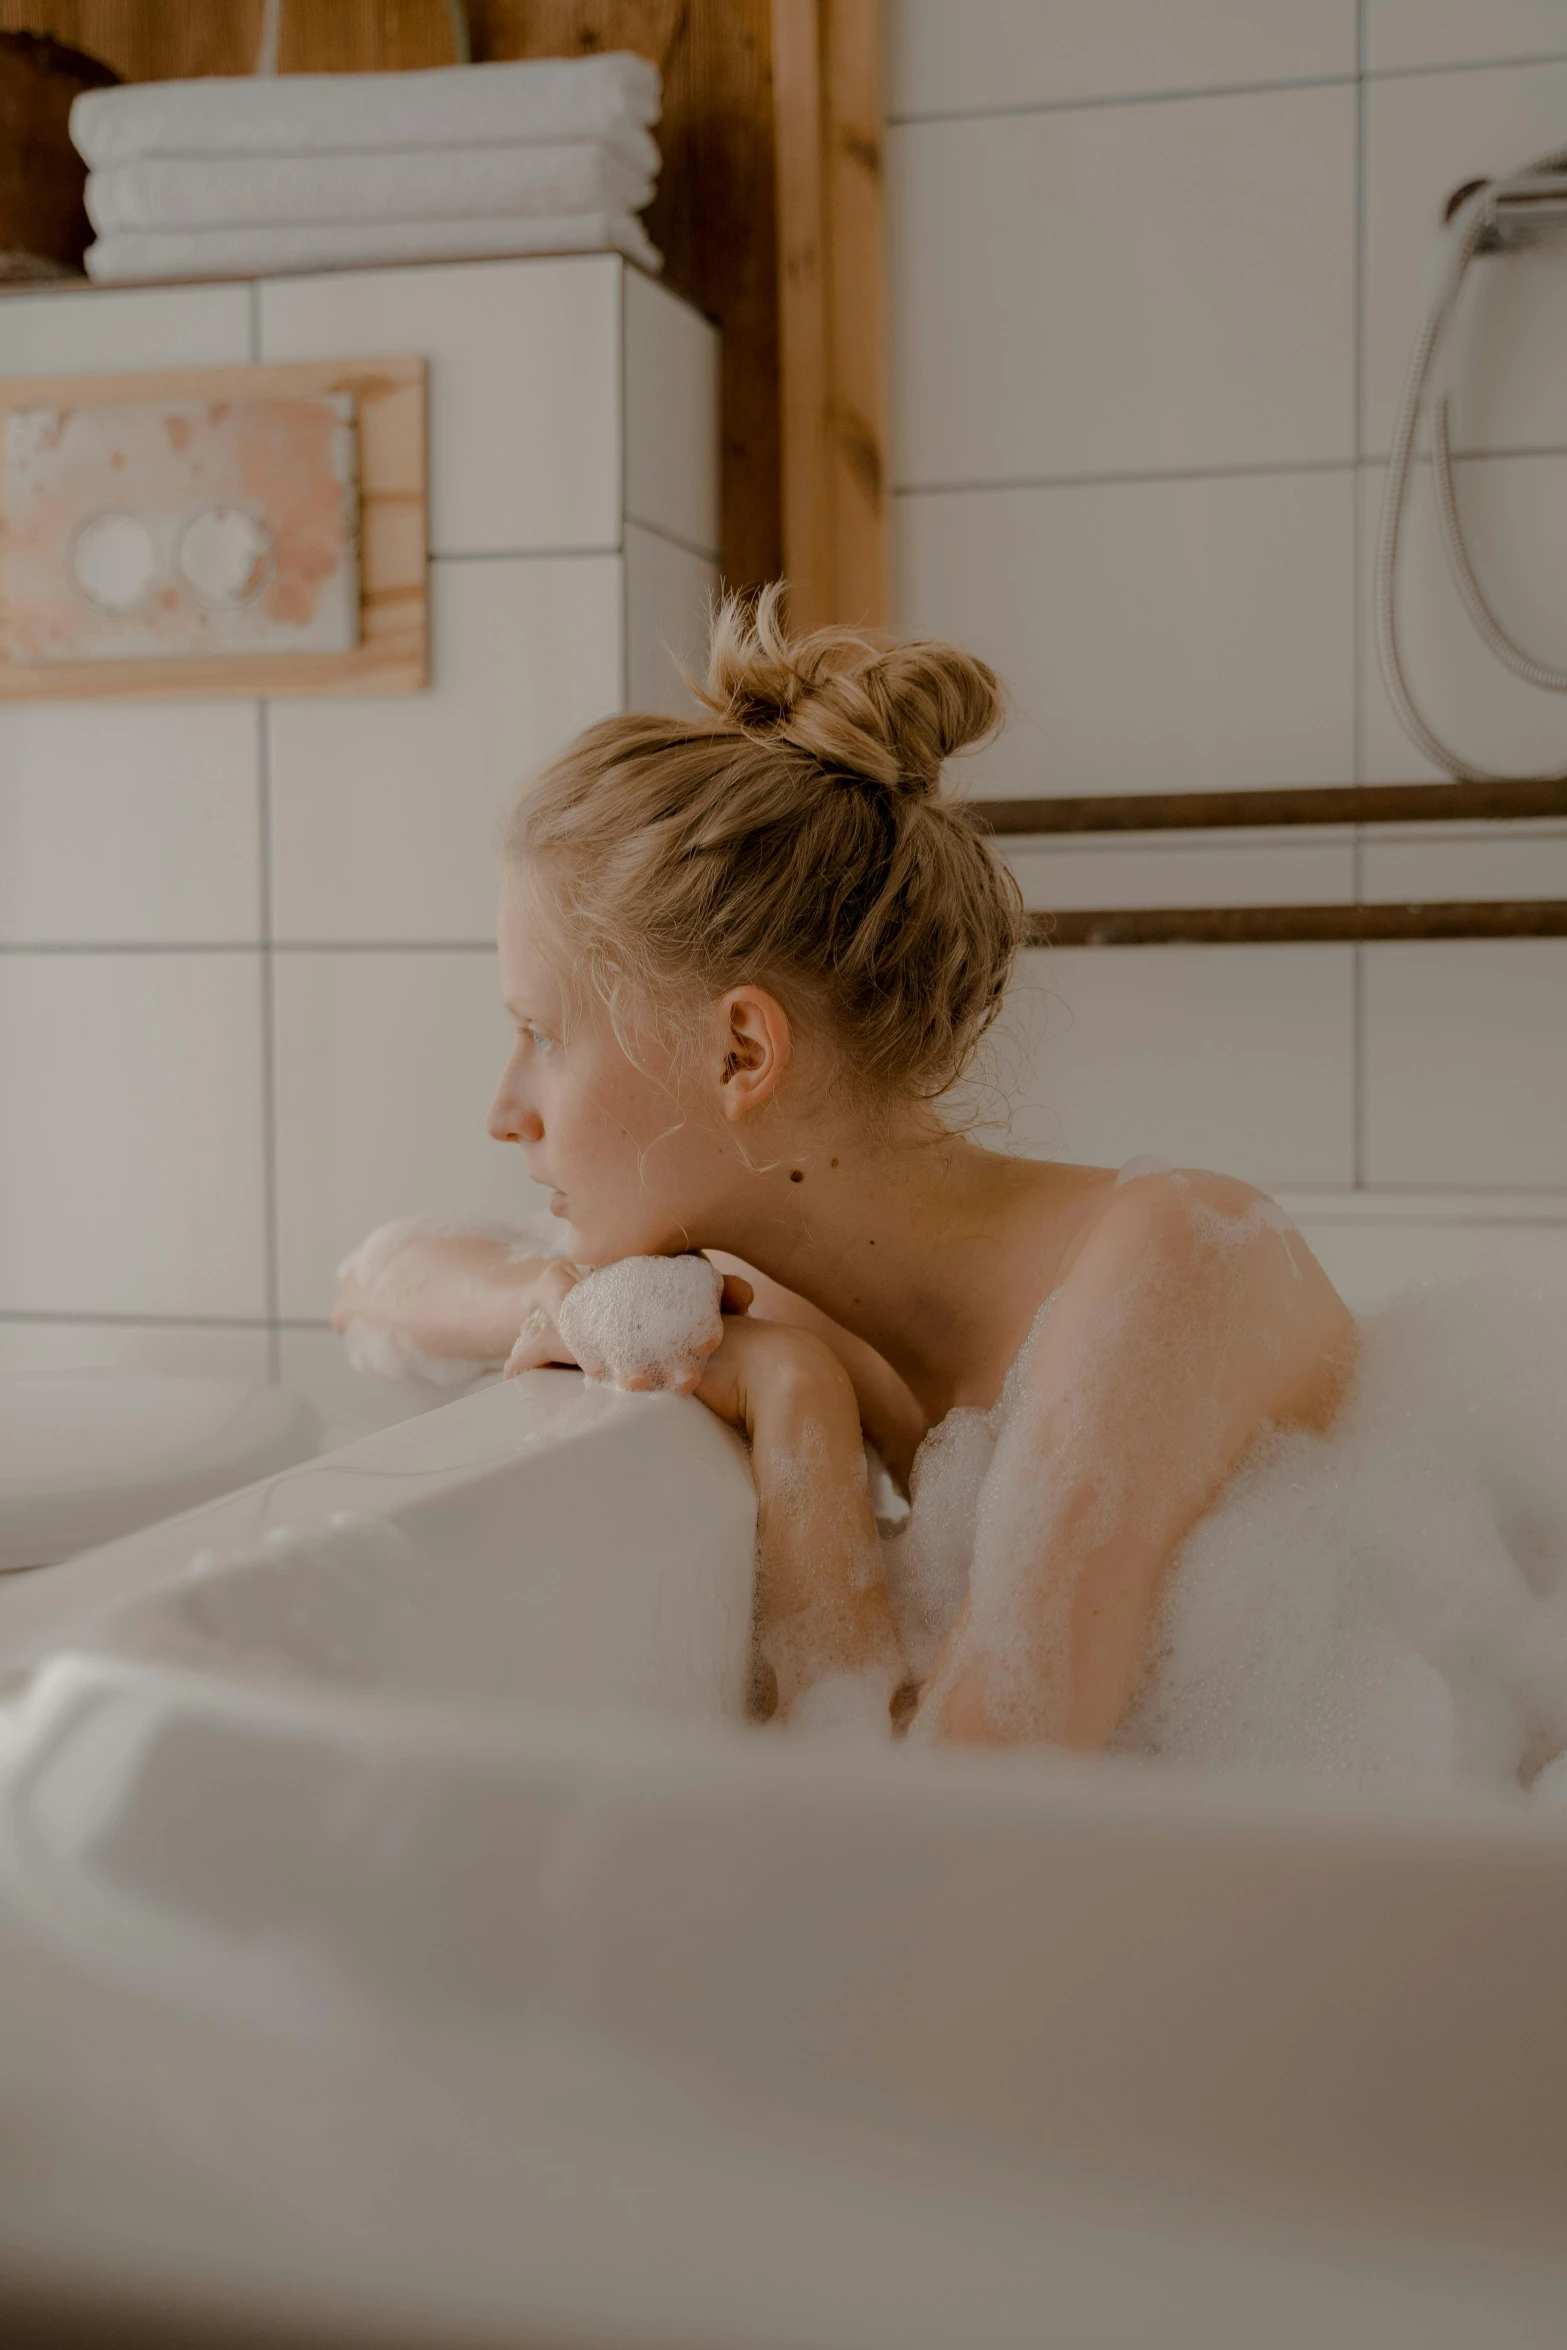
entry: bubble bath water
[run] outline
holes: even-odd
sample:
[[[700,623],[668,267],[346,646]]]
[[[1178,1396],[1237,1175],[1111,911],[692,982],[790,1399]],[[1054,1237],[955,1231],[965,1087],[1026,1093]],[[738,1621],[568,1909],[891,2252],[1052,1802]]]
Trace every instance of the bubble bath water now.
[[[1121,1751],[1228,1767],[1283,1770],[1342,1780],[1378,1777],[1530,1787],[1543,1797],[1567,1794],[1567,1635],[1567,1299],[1490,1279],[1414,1290],[1362,1324],[1358,1375],[1329,1432],[1273,1431],[1258,1440],[1214,1508],[1187,1539],[1167,1578],[1145,1680],[1113,1743]],[[956,1410],[928,1434],[915,1461],[910,1519],[883,1544],[895,1612],[911,1665],[925,1673],[964,1601],[973,1546],[1016,1393],[1017,1367],[993,1411]]]

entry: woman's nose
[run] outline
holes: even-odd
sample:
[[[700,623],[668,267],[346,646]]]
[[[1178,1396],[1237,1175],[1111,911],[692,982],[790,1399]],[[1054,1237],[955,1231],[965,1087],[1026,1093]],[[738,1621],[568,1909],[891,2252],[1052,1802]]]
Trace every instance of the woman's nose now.
[[[491,1137],[499,1141],[528,1142],[542,1139],[542,1123],[537,1114],[516,1098],[503,1082],[492,1104],[487,1121],[487,1129]]]

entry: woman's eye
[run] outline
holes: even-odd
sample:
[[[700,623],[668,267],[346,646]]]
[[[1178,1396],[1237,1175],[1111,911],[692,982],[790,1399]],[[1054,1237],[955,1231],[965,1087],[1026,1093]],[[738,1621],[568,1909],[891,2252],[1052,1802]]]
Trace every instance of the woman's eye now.
[[[556,1040],[553,1036],[529,1024],[524,1024],[519,1032],[541,1053],[553,1050]]]

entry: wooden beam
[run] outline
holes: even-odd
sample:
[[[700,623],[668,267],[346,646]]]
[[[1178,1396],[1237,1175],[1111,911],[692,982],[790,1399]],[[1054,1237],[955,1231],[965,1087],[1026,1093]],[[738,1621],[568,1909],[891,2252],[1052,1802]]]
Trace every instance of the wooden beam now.
[[[1483,783],[1405,784],[1036,799],[975,800],[968,803],[971,813],[994,834],[1007,837],[1285,826],[1550,819],[1567,817],[1567,779]]]
[[[808,627],[834,621],[879,628],[889,618],[881,0],[773,0],[774,103],[777,162],[782,462],[783,554],[795,623]]]
[[[1030,913],[1025,943],[1030,947],[1061,946],[1120,947],[1167,944],[1350,943],[1436,939],[1567,937],[1567,900],[1340,905],[1083,910]]]

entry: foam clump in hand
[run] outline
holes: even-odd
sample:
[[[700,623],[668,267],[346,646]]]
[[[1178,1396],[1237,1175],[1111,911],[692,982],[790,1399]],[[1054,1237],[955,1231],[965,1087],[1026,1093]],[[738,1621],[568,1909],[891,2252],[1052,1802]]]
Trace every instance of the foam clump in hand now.
[[[722,1275],[701,1255],[631,1257],[590,1272],[568,1292],[556,1315],[559,1332],[588,1378],[620,1389],[692,1389],[697,1383],[703,1362],[721,1340]]]

